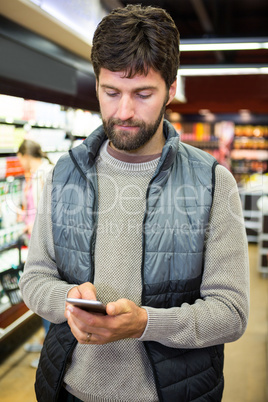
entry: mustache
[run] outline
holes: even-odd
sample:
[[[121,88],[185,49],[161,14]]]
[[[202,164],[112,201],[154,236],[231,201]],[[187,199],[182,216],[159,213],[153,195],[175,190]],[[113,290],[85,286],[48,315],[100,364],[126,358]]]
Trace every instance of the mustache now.
[[[116,119],[110,119],[108,123],[108,124],[112,126],[117,125],[131,127],[141,127],[144,123],[140,121],[136,120],[129,119],[122,121],[124,120]]]

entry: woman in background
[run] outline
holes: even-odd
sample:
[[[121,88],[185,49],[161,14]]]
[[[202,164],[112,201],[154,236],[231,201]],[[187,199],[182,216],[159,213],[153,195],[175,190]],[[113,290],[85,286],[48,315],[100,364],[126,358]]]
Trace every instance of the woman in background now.
[[[28,139],[22,142],[18,149],[17,156],[25,172],[24,200],[25,218],[23,219],[26,225],[25,232],[30,236],[32,231],[33,225],[38,204],[47,174],[54,166],[46,154],[42,150],[40,144]]]
[[[54,166],[46,154],[42,150],[40,144],[37,143],[29,139],[22,142],[18,149],[17,156],[24,170],[25,180],[23,210],[24,208],[23,220],[25,224],[25,228],[24,232],[27,236],[26,241],[30,238],[32,232],[33,226],[38,204],[43,188],[47,175]],[[28,352],[40,352],[42,348],[42,344],[38,343],[34,343],[30,344],[26,344],[24,348]],[[47,334],[49,328],[50,322],[42,318],[45,335]],[[31,362],[32,367],[37,368],[39,359],[36,359]]]

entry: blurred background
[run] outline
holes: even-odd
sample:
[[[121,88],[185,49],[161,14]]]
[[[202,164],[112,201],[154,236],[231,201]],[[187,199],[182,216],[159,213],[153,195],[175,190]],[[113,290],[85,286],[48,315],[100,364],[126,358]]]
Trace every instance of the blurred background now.
[[[166,117],[174,126],[183,141],[210,153],[233,173],[239,187],[249,246],[251,285],[251,310],[249,324],[245,335],[237,342],[226,345],[224,402],[268,402],[268,172],[268,0],[167,0],[149,1],[95,0],[0,0],[0,353],[1,367],[0,371],[1,401],[35,401],[33,386],[35,371],[30,365],[33,356],[26,352],[23,346],[27,341],[40,342],[44,335],[41,320],[27,309],[20,296],[18,282],[27,254],[27,244],[24,237],[25,225],[23,221],[25,189],[27,175],[17,156],[18,149],[23,140],[29,139],[38,143],[54,164],[63,154],[86,138],[101,122],[95,90],[95,80],[90,59],[91,43],[94,31],[100,20],[114,8],[134,4],[159,6],[167,10],[173,18],[180,32],[181,44],[180,68],[178,72],[178,90],[175,98],[166,111]]]

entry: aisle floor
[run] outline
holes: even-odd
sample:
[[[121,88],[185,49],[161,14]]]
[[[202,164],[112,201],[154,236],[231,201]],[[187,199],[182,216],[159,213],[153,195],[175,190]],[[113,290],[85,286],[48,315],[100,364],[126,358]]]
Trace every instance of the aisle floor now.
[[[225,386],[223,402],[268,402],[267,344],[268,336],[268,278],[263,278],[257,271],[257,248],[254,244],[249,246],[250,264],[251,288],[251,307],[249,323],[246,331],[243,337],[236,342],[226,345],[225,350]],[[36,402],[34,390],[35,369],[30,367],[31,361],[38,356],[38,354],[25,352],[22,345],[11,356],[2,363],[0,373],[1,402]],[[42,339],[43,334],[43,330],[41,329],[33,335],[29,341],[38,340]]]

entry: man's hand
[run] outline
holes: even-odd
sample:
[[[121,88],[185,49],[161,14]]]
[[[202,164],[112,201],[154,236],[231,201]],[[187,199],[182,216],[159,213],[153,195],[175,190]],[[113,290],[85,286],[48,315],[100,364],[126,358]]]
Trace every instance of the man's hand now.
[[[147,313],[145,309],[139,307],[132,301],[125,299],[119,299],[118,301],[108,303],[106,309],[107,315],[103,315],[95,313],[89,313],[67,303],[65,314],[72,332],[79,343],[86,344],[104,344],[127,338],[139,338],[144,331],[147,323]],[[74,288],[69,292],[68,296],[73,297],[77,297],[76,295],[70,292],[78,288]],[[96,300],[96,293],[93,292],[95,297],[94,300]],[[79,287],[79,293],[81,290],[79,285]]]
[[[75,298],[92,300],[96,300],[96,290],[95,286],[91,283],[89,282],[87,282],[75,287],[71,289],[68,293],[67,297],[71,298]],[[66,307],[68,304],[69,303],[66,303]],[[66,313],[65,311],[65,315],[66,317]]]

